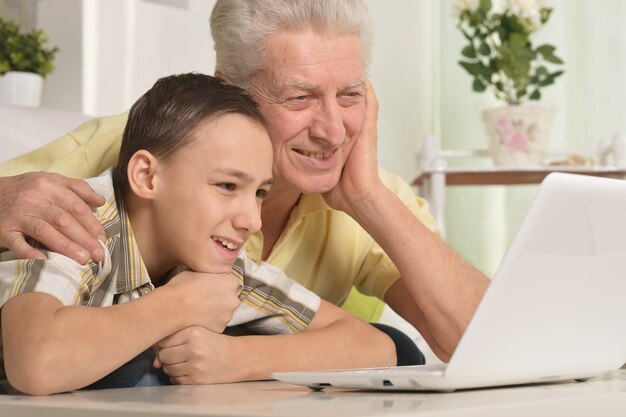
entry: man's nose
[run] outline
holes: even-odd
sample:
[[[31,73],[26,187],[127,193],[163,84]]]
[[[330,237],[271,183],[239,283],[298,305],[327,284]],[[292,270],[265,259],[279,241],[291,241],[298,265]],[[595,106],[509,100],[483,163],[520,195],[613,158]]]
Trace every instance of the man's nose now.
[[[326,141],[333,145],[340,145],[344,141],[346,132],[343,119],[343,115],[341,107],[335,98],[332,99],[324,100],[318,108],[310,130],[311,137],[321,139]]]

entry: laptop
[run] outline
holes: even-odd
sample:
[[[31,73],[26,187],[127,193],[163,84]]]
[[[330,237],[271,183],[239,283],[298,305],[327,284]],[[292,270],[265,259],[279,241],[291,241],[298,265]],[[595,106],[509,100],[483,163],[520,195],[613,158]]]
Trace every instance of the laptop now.
[[[621,367],[626,361],[626,201],[626,181],[565,173],[551,173],[542,182],[529,210],[482,300],[449,362],[443,364],[329,371],[277,372],[271,376],[278,380],[317,389],[332,387],[373,390],[446,391],[486,387],[587,379]]]

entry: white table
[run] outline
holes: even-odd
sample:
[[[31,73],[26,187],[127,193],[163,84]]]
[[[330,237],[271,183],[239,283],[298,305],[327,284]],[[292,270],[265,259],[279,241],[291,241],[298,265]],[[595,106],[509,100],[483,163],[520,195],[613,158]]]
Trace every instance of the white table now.
[[[588,381],[461,391],[450,393],[414,393],[346,391],[331,389],[320,392],[310,391],[306,388],[273,381],[203,386],[178,386],[118,389],[95,391],[82,391],[46,397],[0,396],[0,416],[14,417],[37,416],[55,417],[146,416],[283,416],[314,417],[337,416],[459,416],[470,417],[508,416],[601,416],[605,417],[626,415],[626,368]]]
[[[456,168],[443,165],[435,168],[424,169],[417,178],[413,181],[412,185],[419,188],[421,196],[429,201],[432,213],[440,228],[441,236],[445,238],[446,229],[445,222],[445,186],[480,185],[506,185],[539,184],[551,172],[562,172],[622,179],[626,178],[626,168],[609,166],[584,167],[568,166],[542,166],[527,168],[492,167],[482,168]]]

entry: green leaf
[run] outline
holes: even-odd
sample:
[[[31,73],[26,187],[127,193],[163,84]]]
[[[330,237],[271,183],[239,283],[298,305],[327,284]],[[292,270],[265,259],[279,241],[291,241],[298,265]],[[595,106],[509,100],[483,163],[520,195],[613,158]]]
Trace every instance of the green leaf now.
[[[486,86],[480,79],[476,78],[475,78],[472,85],[473,91],[478,92],[483,92],[486,90]]]
[[[502,16],[501,23],[502,27],[508,32],[511,33],[526,34],[526,30],[524,26],[516,15],[505,14]]]
[[[476,52],[474,46],[470,44],[471,45],[468,45],[462,49],[461,54],[465,57],[472,59],[476,58]]]
[[[481,62],[477,62],[476,65],[476,73],[485,80],[485,81],[490,83],[494,72],[490,67],[486,65]]]
[[[556,56],[554,55],[543,55],[543,58],[547,61],[556,64],[564,64],[564,61]]]
[[[480,3],[480,10],[481,10],[486,13],[490,11],[492,7],[492,3],[491,0],[481,0]]]
[[[540,9],[540,19],[542,24],[544,24],[548,21],[553,10],[554,9],[544,7]]]
[[[556,49],[555,46],[547,44],[545,44],[538,47],[537,47],[536,51],[542,55],[552,55]]]
[[[512,33],[509,40],[512,48],[515,49],[525,49],[528,41],[525,35],[518,33]]]
[[[483,41],[480,45],[479,48],[479,52],[484,56],[489,56],[491,53],[491,49],[487,43]]]
[[[553,84],[555,79],[563,73],[563,71],[559,71],[549,75],[539,82],[539,86],[543,87],[546,86]]]
[[[545,44],[540,46],[536,50],[536,52],[542,55],[543,59],[549,62],[556,64],[564,64],[563,60],[557,57],[554,53],[556,48],[553,45]]]
[[[459,61],[459,65],[465,69],[469,74],[473,76],[478,76],[479,72],[478,64],[464,61]]]
[[[540,89],[537,89],[533,91],[533,92],[529,97],[530,100],[539,100],[541,98],[541,94],[539,90]]]
[[[550,77],[555,78],[556,78],[564,73],[564,71],[562,70],[560,70],[550,74]]]

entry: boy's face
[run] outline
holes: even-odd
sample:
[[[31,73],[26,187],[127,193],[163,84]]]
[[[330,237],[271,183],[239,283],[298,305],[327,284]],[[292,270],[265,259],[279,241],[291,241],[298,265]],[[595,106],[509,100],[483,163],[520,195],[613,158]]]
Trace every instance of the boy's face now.
[[[256,121],[240,114],[228,113],[202,122],[196,129],[191,142],[178,150],[169,158],[160,162],[155,185],[157,194],[154,203],[155,222],[152,235],[157,239],[160,260],[178,264],[182,263],[199,272],[225,273],[229,272],[240,248],[247,239],[261,228],[260,208],[264,197],[271,187],[273,154],[271,142],[265,128]]]

